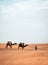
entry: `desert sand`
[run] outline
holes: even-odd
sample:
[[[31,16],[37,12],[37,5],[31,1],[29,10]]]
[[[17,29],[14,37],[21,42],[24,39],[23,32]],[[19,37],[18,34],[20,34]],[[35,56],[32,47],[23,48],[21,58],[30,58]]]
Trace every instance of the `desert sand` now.
[[[29,44],[29,46],[28,46],[22,50],[21,47],[18,51],[18,45],[16,45],[12,46],[12,49],[8,47],[9,48],[5,48],[5,44],[0,44],[0,65],[48,65],[48,44],[38,44],[37,47],[39,49],[35,50],[34,48],[36,46],[33,44]]]

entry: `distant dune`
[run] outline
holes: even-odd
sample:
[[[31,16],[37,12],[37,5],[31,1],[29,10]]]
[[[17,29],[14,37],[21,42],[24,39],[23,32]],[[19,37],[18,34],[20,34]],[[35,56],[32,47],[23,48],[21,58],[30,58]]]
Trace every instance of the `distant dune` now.
[[[16,45],[12,46],[12,48],[11,50],[8,46],[8,49],[4,47],[6,46],[6,45],[2,43],[1,45],[0,43],[0,65],[48,65],[48,44],[38,44],[37,46],[37,50],[35,50],[35,44],[30,44],[22,50],[21,47],[18,51],[18,45]]]

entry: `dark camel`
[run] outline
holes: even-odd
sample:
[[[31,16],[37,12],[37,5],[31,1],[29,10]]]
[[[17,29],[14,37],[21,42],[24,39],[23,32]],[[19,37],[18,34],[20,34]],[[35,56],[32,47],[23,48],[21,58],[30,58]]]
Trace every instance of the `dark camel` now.
[[[17,46],[19,46],[18,49],[21,47],[23,50],[25,46],[26,48],[28,45],[27,43],[26,45],[23,43],[21,43]]]
[[[6,45],[6,49],[9,45],[11,49],[12,47],[12,45],[16,45],[18,44],[16,43],[11,44],[13,43],[10,41],[8,41]]]

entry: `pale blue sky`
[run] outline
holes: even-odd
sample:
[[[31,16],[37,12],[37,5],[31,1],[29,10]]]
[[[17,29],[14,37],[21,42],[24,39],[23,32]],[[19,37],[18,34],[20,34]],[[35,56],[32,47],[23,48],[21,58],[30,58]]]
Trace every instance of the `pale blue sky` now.
[[[44,43],[48,43],[48,0],[0,0],[0,42],[7,42],[9,40],[13,41],[11,42],[15,42],[20,43],[18,42],[32,43],[33,42],[34,43],[38,43],[43,42]]]

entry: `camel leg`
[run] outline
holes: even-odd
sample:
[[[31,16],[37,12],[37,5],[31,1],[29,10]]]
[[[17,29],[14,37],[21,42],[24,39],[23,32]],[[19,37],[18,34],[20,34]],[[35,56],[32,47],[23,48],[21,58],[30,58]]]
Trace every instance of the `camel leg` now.
[[[12,48],[12,45],[9,47]]]
[[[8,46],[7,44],[5,48],[9,47]]]
[[[24,47],[21,48],[24,49]]]
[[[20,48],[19,46],[18,49]]]

